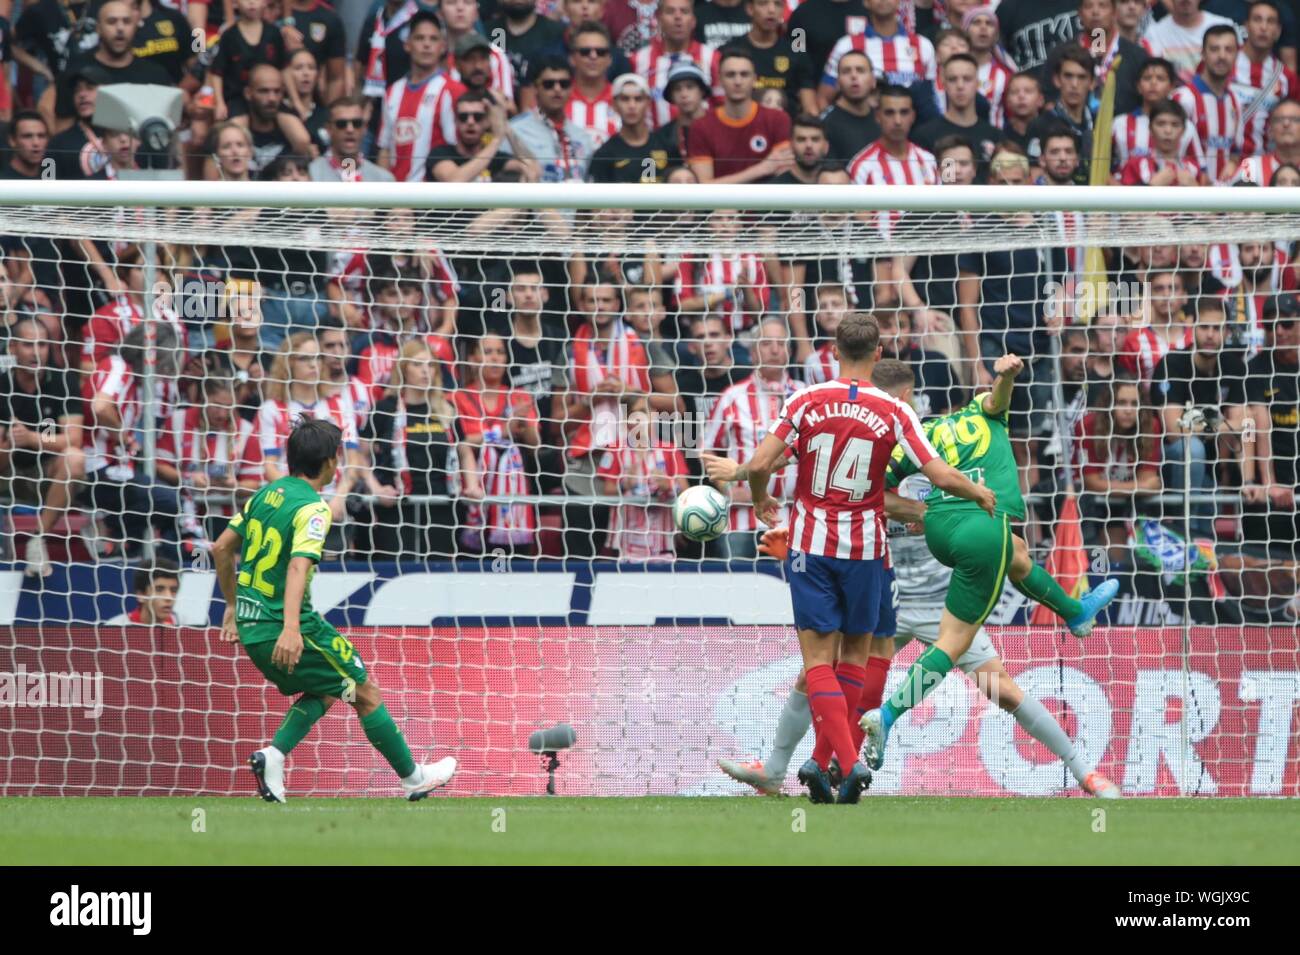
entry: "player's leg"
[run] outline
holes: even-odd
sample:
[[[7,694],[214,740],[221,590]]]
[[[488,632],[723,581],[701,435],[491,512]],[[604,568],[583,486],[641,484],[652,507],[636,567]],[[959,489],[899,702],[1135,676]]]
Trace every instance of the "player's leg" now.
[[[894,694],[877,709],[864,714],[860,723],[865,735],[864,759],[872,770],[883,765],[884,749],[892,724],[934,690],[969,646],[1000,595],[1013,551],[1012,537],[1006,517],[992,518],[982,514],[961,511],[927,518],[926,539],[933,554],[953,571],[936,642],[919,656]]]
[[[1119,788],[1110,780],[1080,758],[1077,748],[1064,729],[1039,700],[1025,693],[1009,674],[982,628],[971,648],[958,664],[976,683],[985,696],[1014,718],[1028,734],[1039,741],[1063,761],[1083,790],[1101,798],[1114,799],[1120,796]]]
[[[1075,636],[1084,637],[1090,633],[1097,613],[1119,593],[1119,583],[1115,580],[1107,580],[1080,599],[1072,598],[1049,573],[1031,560],[1025,540],[1013,534],[1014,552],[1012,562],[1007,575],[1015,587],[1024,595],[1050,609],[1062,618]]]

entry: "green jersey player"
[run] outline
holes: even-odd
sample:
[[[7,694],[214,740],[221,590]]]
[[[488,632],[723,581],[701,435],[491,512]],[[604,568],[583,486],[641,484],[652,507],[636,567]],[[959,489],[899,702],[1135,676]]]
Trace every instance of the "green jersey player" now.
[[[1073,634],[1081,638],[1090,633],[1097,613],[1118,595],[1119,582],[1109,579],[1079,601],[1069,596],[1049,574],[1030,560],[1024,540],[1010,532],[1010,518],[1024,519],[1025,509],[1007,429],[1007,413],[1015,380],[1024,362],[1010,353],[995,362],[996,379],[992,391],[977,395],[965,408],[925,423],[925,430],[935,448],[952,465],[974,481],[987,483],[997,492],[998,506],[992,517],[936,489],[926,497],[925,537],[931,553],[952,571],[937,639],[914,663],[901,686],[881,707],[868,711],[860,722],[865,735],[864,759],[873,770],[881,767],[889,730],[901,715],[921,702],[971,646],[986,617],[996,605],[1006,579],[1032,599],[1049,607],[1064,619]],[[895,484],[911,473],[910,462],[894,462],[890,473]]]
[[[338,698],[355,709],[366,737],[399,775],[406,798],[418,801],[451,779],[457,764],[451,756],[432,764],[417,765],[403,736],[385,706],[378,687],[352,643],[311,608],[309,585],[330,526],[331,512],[320,493],[335,477],[342,432],[330,421],[305,418],[289,434],[286,451],[288,475],[260,488],[213,545],[216,568],[226,607],[220,637],[225,642],[239,641],[252,662],[284,695],[298,695],[269,746],[255,752],[249,759],[261,797],[272,802],[285,802],[284,760]]]

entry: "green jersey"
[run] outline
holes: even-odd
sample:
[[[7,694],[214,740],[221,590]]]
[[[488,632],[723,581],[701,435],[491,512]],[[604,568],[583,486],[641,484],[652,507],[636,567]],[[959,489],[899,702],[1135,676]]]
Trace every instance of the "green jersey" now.
[[[949,414],[924,421],[923,428],[927,437],[941,457],[975,483],[983,482],[997,495],[997,512],[1019,520],[1024,519],[1026,511],[1020,490],[1018,472],[1007,429],[1007,413],[991,417],[982,409],[985,394],[979,394],[967,405]],[[925,499],[926,507],[949,509],[963,508],[979,510],[977,503],[932,488]],[[895,448],[892,464],[886,480],[890,488],[896,488],[904,478],[918,471],[899,446]]]
[[[244,644],[278,638],[277,628],[251,625],[284,622],[284,598],[290,560],[294,557],[306,557],[312,561],[300,613],[305,620],[311,613],[310,586],[331,522],[329,507],[314,488],[300,477],[283,477],[261,488],[232,520],[228,526],[243,538],[236,596],[236,621]]]

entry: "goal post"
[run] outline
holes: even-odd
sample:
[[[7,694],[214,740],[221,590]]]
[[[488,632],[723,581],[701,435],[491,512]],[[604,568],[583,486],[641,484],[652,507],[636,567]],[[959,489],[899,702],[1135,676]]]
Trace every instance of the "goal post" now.
[[[300,415],[332,417],[346,434],[339,482],[326,492],[335,525],[313,584],[313,604],[357,646],[415,747],[458,756],[457,794],[541,793],[547,773],[526,744],[532,731],[567,722],[578,740],[557,775],[562,794],[738,794],[715,760],[766,756],[799,665],[784,568],[761,553],[744,490],[733,488],[729,532],[705,547],[673,534],[671,500],[700,478],[700,451],[746,456],[798,386],[834,377],[833,328],[850,311],[874,313],[886,352],[914,365],[921,417],[960,408],[984,387],[993,357],[1013,350],[1027,360],[1010,421],[1029,513],[1018,530],[1068,590],[1118,576],[1123,594],[1094,635],[1081,643],[1009,586],[987,627],[1012,678],[1057,716],[1082,755],[1134,795],[1300,795],[1294,740],[1300,685],[1296,351],[1300,344],[1300,192],[1281,188],[938,187],[0,181],[6,419],[0,426],[0,794],[245,793],[242,759],[269,737],[288,703],[215,630],[223,607],[208,554],[211,543],[254,487],[283,473],[286,431]],[[963,795],[1077,793],[1067,768],[957,673],[903,724],[874,791]],[[291,757],[292,793],[384,794],[391,781],[341,707]],[[903,608],[935,617],[943,594],[912,542],[901,573]],[[891,689],[918,652],[915,639],[897,652]],[[1106,271],[1090,274],[1085,249],[1104,249]],[[176,592],[158,568],[177,565]]]

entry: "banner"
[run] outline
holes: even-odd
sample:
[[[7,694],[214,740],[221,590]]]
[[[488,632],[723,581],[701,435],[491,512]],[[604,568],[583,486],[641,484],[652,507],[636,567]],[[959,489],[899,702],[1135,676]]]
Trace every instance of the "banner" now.
[[[456,795],[541,794],[546,782],[540,759],[525,750],[530,731],[562,721],[576,728],[577,746],[561,755],[557,790],[564,795],[723,794],[745,792],[716,769],[717,758],[767,755],[783,701],[800,668],[794,636],[788,627],[545,626],[541,627],[360,627],[348,631],[418,757],[456,756],[462,766],[448,792]],[[7,795],[252,794],[245,758],[270,738],[288,705],[234,646],[218,643],[216,630],[47,626],[0,633],[0,793]],[[1293,628],[1194,628],[1184,671],[1181,632],[1170,628],[1100,629],[1084,642],[1046,628],[992,627],[993,638],[1013,678],[1058,715],[1084,757],[1121,785],[1126,795],[1300,796],[1295,718],[1300,692],[1300,646]],[[1063,764],[989,703],[970,680],[956,672],[896,729],[873,793],[980,795],[1079,795]],[[367,743],[350,708],[338,703],[290,758],[288,784],[291,795],[397,795],[394,775]],[[917,653],[914,644],[900,652],[891,671],[891,688]],[[811,735],[796,754],[794,767],[811,751]]]

